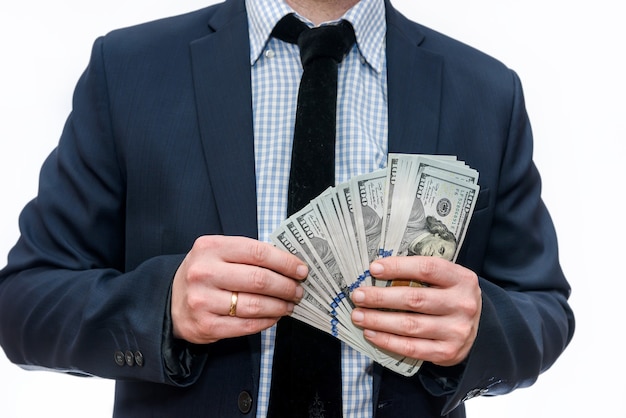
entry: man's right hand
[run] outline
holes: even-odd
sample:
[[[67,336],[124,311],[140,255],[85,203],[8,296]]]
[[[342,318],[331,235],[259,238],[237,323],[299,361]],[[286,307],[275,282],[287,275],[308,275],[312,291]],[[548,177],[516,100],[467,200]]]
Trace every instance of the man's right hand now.
[[[296,257],[273,246],[250,238],[223,236],[204,236],[198,238],[178,269],[173,280],[171,311],[174,337],[198,344],[212,343],[221,339],[257,333],[274,325],[282,316],[290,314],[304,294],[299,282],[307,277],[308,271],[306,264]],[[235,316],[229,315],[234,291],[237,297]]]

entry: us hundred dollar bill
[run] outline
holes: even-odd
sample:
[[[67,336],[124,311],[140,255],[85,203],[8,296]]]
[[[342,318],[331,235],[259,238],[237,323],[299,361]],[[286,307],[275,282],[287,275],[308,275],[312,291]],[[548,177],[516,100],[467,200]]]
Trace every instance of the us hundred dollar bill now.
[[[387,168],[352,178],[349,182],[327,189],[304,208],[284,221],[270,238],[276,246],[297,256],[309,265],[309,276],[303,284],[305,295],[302,301],[294,310],[293,317],[332,335],[389,369],[406,376],[414,375],[423,363],[418,359],[407,358],[381,349],[366,341],[361,330],[352,323],[351,316],[354,306],[351,300],[351,292],[360,285],[395,286],[428,285],[408,280],[382,281],[371,277],[368,270],[370,262],[380,257],[418,255],[439,257],[455,262],[473,213],[478,192],[478,172],[452,156],[389,154]]]
[[[429,167],[424,169],[420,175],[418,188],[416,196],[423,204],[426,217],[432,217],[443,224],[446,228],[456,239],[455,249],[451,261],[455,261],[465,236],[475,205],[479,189],[477,184],[467,182],[439,169]],[[415,252],[410,245],[411,237],[405,236],[399,250],[401,255],[405,252]],[[437,231],[440,235],[445,231]]]
[[[448,166],[444,168],[418,162],[419,167],[417,176],[404,182],[410,186],[404,190],[405,196],[412,196],[410,203],[400,198],[394,199],[388,209],[389,227],[379,254],[383,257],[392,255],[401,256],[413,255],[434,256],[455,261],[464,238],[474,208],[479,186],[472,182],[477,178],[460,166],[458,172],[450,171]],[[397,281],[390,282],[373,279],[374,284],[380,286],[392,286],[401,285],[420,286],[419,282],[405,281]]]
[[[360,226],[358,233],[360,242],[365,243],[368,256],[368,263],[377,258],[378,250],[382,236],[382,221],[385,214],[385,204],[386,184],[387,170],[379,170],[371,173],[356,177],[351,180],[351,190],[352,198],[357,200],[354,206],[357,222]]]

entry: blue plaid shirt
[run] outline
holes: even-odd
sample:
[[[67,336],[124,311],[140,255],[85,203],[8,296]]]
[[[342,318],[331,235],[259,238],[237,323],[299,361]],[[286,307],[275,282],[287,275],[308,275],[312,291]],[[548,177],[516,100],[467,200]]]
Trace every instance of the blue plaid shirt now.
[[[271,0],[246,0],[251,51],[253,115],[254,121],[256,178],[259,237],[261,241],[269,241],[269,236],[286,216],[287,197],[292,139],[298,88],[302,72],[298,46],[269,37],[273,27],[285,15],[294,11],[283,1]],[[387,90],[385,44],[386,23],[384,2],[380,0],[362,0],[342,17],[354,26],[357,42],[339,66],[335,181],[339,184],[353,177],[385,166],[387,153]],[[372,417],[372,361],[368,358],[342,343],[342,379],[343,415],[347,417]],[[268,407],[274,347],[275,327],[262,333],[262,354],[257,417],[266,417]]]

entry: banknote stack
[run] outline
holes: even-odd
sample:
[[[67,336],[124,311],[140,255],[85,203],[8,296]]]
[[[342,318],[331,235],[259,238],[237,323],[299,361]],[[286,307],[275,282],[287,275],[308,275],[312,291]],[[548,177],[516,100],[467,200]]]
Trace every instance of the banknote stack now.
[[[284,221],[272,234],[271,240],[277,247],[294,254],[309,265],[309,276],[304,283],[305,294],[303,300],[294,308],[293,317],[332,335],[384,366],[406,376],[415,375],[422,361],[383,351],[365,340],[361,329],[352,324],[351,313],[354,307],[350,295],[359,286],[421,285],[417,282],[401,281],[390,282],[375,279],[368,273],[369,263],[380,257],[421,255],[436,256],[455,261],[472,215],[478,191],[478,172],[452,156],[442,156],[403,154],[389,154],[387,168],[353,178],[347,182],[328,189],[301,210]]]

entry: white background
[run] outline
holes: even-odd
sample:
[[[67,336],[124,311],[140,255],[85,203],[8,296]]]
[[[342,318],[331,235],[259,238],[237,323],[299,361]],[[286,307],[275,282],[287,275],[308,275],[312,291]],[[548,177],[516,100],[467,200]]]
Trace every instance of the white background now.
[[[552,213],[559,236],[562,264],[574,290],[570,301],[577,315],[577,329],[573,342],[553,368],[547,371],[533,387],[495,398],[478,398],[467,403],[470,417],[626,417],[622,402],[626,389],[622,342],[625,278],[618,264],[624,252],[624,212],[621,178],[626,135],[625,27],[619,1],[539,0],[516,1],[504,0],[443,0],[432,2],[413,0],[396,0],[394,4],[411,18],[472,45],[496,57],[518,72],[524,85],[527,105],[535,133],[535,160],[544,178],[544,198]],[[20,0],[0,3],[0,191],[0,264],[18,236],[17,217],[23,205],[35,195],[39,166],[56,143],[69,109],[74,84],[87,63],[93,39],[111,29],[200,8],[216,0],[152,0],[109,0],[103,3],[80,0]],[[26,372],[11,364],[0,350],[0,417],[111,417],[113,382],[72,377],[46,372]]]

